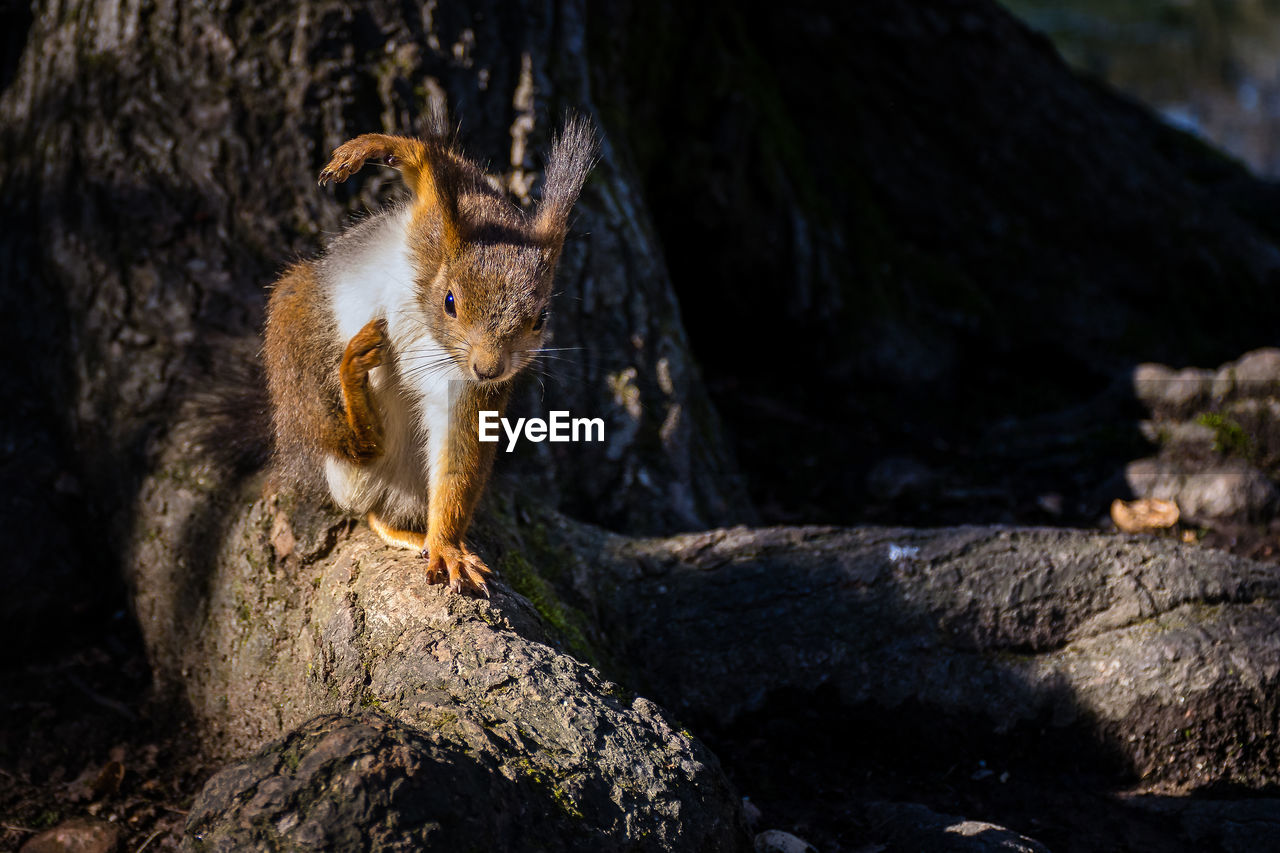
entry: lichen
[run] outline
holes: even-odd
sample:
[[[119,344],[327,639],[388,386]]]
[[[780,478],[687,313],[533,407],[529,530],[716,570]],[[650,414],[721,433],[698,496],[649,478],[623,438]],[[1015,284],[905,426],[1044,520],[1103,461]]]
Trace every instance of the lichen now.
[[[580,820],[585,817],[577,803],[558,781],[550,778],[526,758],[518,758],[512,764],[514,769],[519,775],[547,793],[564,816]]]

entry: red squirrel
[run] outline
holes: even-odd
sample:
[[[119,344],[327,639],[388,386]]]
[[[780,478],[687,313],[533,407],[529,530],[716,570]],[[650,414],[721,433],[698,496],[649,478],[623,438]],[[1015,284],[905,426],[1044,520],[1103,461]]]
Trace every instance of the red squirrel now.
[[[369,160],[397,168],[413,198],[379,212],[342,233],[319,259],[295,264],[274,284],[268,303],[264,355],[272,412],[277,474],[296,487],[319,486],[345,511],[366,516],[372,529],[389,545],[421,551],[428,577],[460,593],[488,595],[489,568],[463,541],[492,466],[496,444],[479,442],[477,417],[482,409],[503,412],[514,378],[536,358],[544,339],[553,279],[573,207],[597,153],[595,132],[585,119],[569,118],[554,143],[546,165],[543,198],[530,213],[514,205],[477,166],[441,135],[418,139],[379,134],[360,135],[336,148],[319,182],[343,181]]]

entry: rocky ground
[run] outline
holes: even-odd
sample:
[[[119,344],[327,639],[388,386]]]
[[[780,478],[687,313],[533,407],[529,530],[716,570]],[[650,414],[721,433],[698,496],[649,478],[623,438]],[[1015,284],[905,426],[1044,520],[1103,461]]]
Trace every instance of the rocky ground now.
[[[1194,772],[1141,778],[1130,759],[1101,749],[1078,730],[1060,729],[1041,717],[997,733],[983,713],[938,715],[935,705],[907,700],[887,715],[875,700],[851,704],[833,684],[818,690],[773,689],[766,703],[720,720],[702,713],[691,719],[699,734],[718,756],[732,785],[749,801],[745,814],[765,849],[790,850],[787,832],[823,851],[913,850],[1244,850],[1280,828],[1280,805],[1267,797],[1274,781],[1230,782],[1216,762],[1204,772],[1207,785]],[[3,750],[9,770],[0,775],[3,845],[14,848],[53,827],[96,839],[100,850],[177,849],[196,794],[216,769],[193,748],[192,729],[172,726],[149,702],[149,680],[143,648],[116,600],[81,601],[79,629],[68,632],[57,654],[19,663],[4,674]],[[1150,535],[1275,562],[1273,412],[1280,383],[1280,352],[1264,349],[1212,370],[1182,370],[1148,364],[1134,373],[1134,392],[1149,414],[1138,425],[1155,452],[1122,468],[1129,496],[1171,499],[1185,510],[1177,527]],[[1019,521],[1043,523],[1047,508],[1034,504]],[[929,506],[928,489],[906,476],[906,484]],[[688,695],[688,689],[653,684],[657,694]],[[1092,515],[1104,528],[1105,505],[1100,499]],[[899,505],[887,500],[876,513],[891,516]],[[703,701],[703,707],[731,707],[718,699]],[[1161,584],[1175,584],[1167,568]]]
[[[762,706],[723,724],[700,719],[699,732],[720,758],[731,782],[750,803],[746,813],[755,830],[791,832],[823,851],[938,849],[947,826],[964,825],[958,816],[1011,829],[979,828],[965,838],[980,849],[1037,849],[1017,840],[1019,833],[1056,851],[1241,849],[1230,828],[1280,823],[1263,785],[1244,801],[1213,785],[1187,796],[1187,786],[1136,778],[1126,764],[1067,733],[1048,735],[1043,722],[998,735],[980,718],[939,718],[926,706],[909,703],[886,715],[872,703],[851,708],[833,693],[782,690]],[[122,598],[69,603],[79,612],[78,628],[68,631],[55,654],[10,665],[3,678],[3,752],[8,770],[0,775],[3,845],[13,849],[55,826],[96,840],[101,850],[177,849],[194,797],[215,769],[193,747],[189,728],[174,726],[149,703],[149,675],[140,639],[123,616]],[[1185,511],[1177,529],[1157,534],[1270,561],[1276,553],[1274,411],[1280,380],[1280,353],[1266,349],[1212,370],[1181,370],[1148,365],[1136,371],[1133,390],[1149,414],[1139,425],[1156,452],[1124,468],[1131,495],[1172,499]],[[886,485],[910,493],[929,508],[931,482],[908,471]],[[1017,522],[1042,523],[1050,509],[1032,504]],[[886,499],[874,515],[889,518],[902,504]],[[934,745],[922,749],[920,733],[929,732]],[[1101,501],[1094,508],[1095,522],[1106,512]]]

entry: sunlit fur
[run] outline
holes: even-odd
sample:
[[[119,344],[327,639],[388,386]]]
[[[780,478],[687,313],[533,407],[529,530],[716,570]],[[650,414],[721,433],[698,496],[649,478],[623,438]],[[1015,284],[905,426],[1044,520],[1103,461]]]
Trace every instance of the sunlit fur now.
[[[318,468],[333,500],[352,513],[371,514],[371,523],[386,541],[407,548],[421,541],[434,556],[428,571],[446,571],[455,588],[483,588],[484,566],[461,543],[492,463],[494,445],[478,443],[475,420],[480,409],[504,409],[512,378],[529,365],[542,345],[545,329],[534,330],[547,307],[570,212],[594,157],[594,137],[587,123],[571,119],[558,139],[548,162],[543,201],[528,215],[499,193],[476,166],[439,138],[418,140],[382,135],[360,136],[337,148],[321,179],[343,180],[370,158],[399,167],[414,199],[368,218],[340,236],[320,261],[297,265],[280,280],[269,304],[265,354],[275,416],[279,469],[302,481]],[[444,310],[448,293],[453,294],[456,317]]]

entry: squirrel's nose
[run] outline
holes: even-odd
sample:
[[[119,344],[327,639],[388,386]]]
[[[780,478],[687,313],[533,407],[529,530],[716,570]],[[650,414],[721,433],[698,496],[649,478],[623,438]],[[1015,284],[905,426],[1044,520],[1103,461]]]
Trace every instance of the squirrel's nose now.
[[[505,369],[504,360],[501,356],[495,356],[489,359],[473,358],[471,362],[471,369],[478,380],[491,380],[501,376]]]

